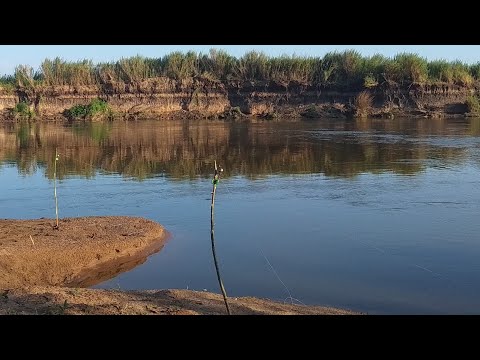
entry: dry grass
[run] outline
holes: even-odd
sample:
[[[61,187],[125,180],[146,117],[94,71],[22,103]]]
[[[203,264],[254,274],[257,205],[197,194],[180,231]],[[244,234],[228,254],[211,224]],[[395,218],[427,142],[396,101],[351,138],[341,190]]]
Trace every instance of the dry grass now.
[[[359,93],[355,99],[355,115],[358,117],[367,117],[370,113],[373,107],[373,97],[370,93],[366,91],[363,91]]]

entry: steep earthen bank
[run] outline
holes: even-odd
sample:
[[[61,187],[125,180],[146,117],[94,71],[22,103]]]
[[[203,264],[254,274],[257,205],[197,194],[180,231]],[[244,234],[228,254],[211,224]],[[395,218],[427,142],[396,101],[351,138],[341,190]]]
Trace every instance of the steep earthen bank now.
[[[355,100],[361,91],[366,91],[373,98],[372,108],[368,110],[368,115],[377,117],[408,116],[437,117],[444,116],[464,116],[468,110],[465,104],[468,97],[476,92],[475,88],[444,84],[402,86],[396,83],[384,83],[368,90],[343,91],[306,86],[292,82],[284,86],[269,82],[250,82],[226,84],[201,78],[191,78],[179,81],[163,77],[159,77],[132,84],[111,81],[98,86],[38,86],[33,89],[22,88],[13,91],[0,88],[0,112],[3,119],[11,119],[11,111],[19,101],[28,103],[42,119],[62,119],[65,111],[75,105],[88,103],[97,97],[106,100],[115,113],[115,117],[128,120],[149,117],[169,118],[174,117],[213,118],[252,116],[271,118],[276,116],[287,117],[352,117],[358,110]]]

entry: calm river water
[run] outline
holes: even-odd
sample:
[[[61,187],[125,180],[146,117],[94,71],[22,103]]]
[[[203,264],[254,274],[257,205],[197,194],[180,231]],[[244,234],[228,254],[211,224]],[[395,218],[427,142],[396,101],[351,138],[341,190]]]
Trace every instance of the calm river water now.
[[[0,218],[34,218],[55,216],[53,196],[53,163],[56,146],[60,155],[58,192],[60,217],[100,215],[122,215],[141,216],[161,223],[173,234],[162,250],[134,269],[93,287],[132,289],[184,288],[219,292],[210,248],[210,196],[214,159],[225,169],[217,190],[215,213],[215,239],[224,283],[229,296],[256,296],[297,303],[331,305],[376,314],[480,314],[480,119],[411,119],[347,121],[332,119],[328,120],[290,122],[286,121],[243,123],[212,121],[123,122],[64,125],[56,124],[26,124],[4,125],[0,128]]]

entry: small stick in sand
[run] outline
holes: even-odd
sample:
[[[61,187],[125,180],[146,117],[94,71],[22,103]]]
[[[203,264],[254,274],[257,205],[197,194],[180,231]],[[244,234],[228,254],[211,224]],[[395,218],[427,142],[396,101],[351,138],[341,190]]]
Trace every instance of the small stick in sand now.
[[[34,241],[31,235],[29,235],[31,241],[33,245],[35,245]]]
[[[54,194],[55,204],[56,220],[56,224],[53,228],[57,230],[59,229],[58,209],[58,202],[57,195],[56,182],[57,162],[59,159],[59,155],[56,146],[55,151],[54,171]]]

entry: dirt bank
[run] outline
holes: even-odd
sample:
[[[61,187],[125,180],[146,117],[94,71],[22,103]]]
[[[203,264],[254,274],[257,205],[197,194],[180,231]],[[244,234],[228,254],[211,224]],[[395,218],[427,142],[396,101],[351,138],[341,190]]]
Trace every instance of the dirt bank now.
[[[95,85],[83,86],[37,86],[34,90],[21,88],[8,92],[0,87],[0,120],[12,120],[12,109],[20,102],[27,103],[40,120],[66,120],[65,111],[76,105],[85,105],[97,98],[105,100],[113,111],[115,119],[133,120],[143,118],[243,118],[247,119],[255,117],[271,119],[275,117],[303,118],[316,117],[335,117],[344,118],[354,116],[359,112],[369,116],[389,118],[407,116],[412,117],[450,117],[465,116],[468,112],[466,101],[469,96],[479,92],[476,88],[440,83],[430,85],[412,84],[408,86],[391,82],[385,82],[371,89],[349,89],[321,88],[311,85],[304,85],[293,82],[285,87],[273,82],[263,81],[252,81],[233,83],[212,82],[202,78],[190,78],[179,81],[164,77],[157,77],[135,82],[131,84],[111,82],[99,86]],[[370,99],[359,108],[356,100],[361,92],[366,92]]]
[[[130,269],[146,260],[147,256],[160,250],[168,236],[167,232],[161,225],[145,219],[132,217],[107,217],[64,218],[60,220],[58,230],[53,228],[55,221],[51,219],[21,220],[0,220],[0,288],[12,288],[33,285],[90,286],[110,278],[119,273]]]
[[[226,314],[222,295],[188,290],[169,290],[125,291],[76,288],[46,287],[27,287],[22,289],[0,291],[0,314],[64,314],[153,315],[207,315]],[[269,300],[249,297],[241,297],[237,298],[229,298],[229,304],[233,315],[301,315],[349,315],[358,314],[351,311],[319,306],[305,306],[277,303]]]

